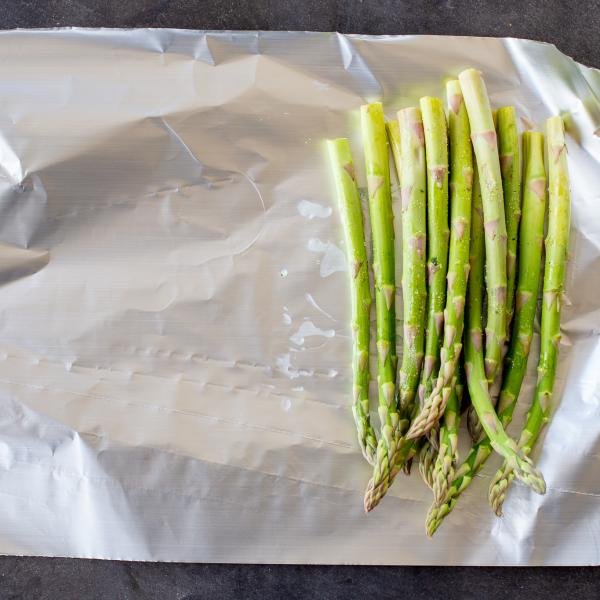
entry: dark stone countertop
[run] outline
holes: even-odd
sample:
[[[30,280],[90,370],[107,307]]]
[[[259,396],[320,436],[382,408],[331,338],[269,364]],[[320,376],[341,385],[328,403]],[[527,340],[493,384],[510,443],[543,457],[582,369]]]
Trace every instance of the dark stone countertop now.
[[[550,598],[563,592],[573,599],[597,598],[600,587],[600,568],[471,568],[229,565],[137,563],[89,560],[1,557],[0,562],[0,600],[19,599],[128,600],[132,599],[189,600],[212,598],[240,599],[317,598],[329,600],[375,597],[382,599],[420,598],[452,600]],[[522,37],[554,43],[565,53],[590,66],[600,67],[600,1],[594,0],[571,2],[539,0],[449,0],[443,1],[363,0],[5,0],[0,5],[0,28],[77,26],[98,27],[165,27],[207,29],[317,30],[372,34],[436,34]]]

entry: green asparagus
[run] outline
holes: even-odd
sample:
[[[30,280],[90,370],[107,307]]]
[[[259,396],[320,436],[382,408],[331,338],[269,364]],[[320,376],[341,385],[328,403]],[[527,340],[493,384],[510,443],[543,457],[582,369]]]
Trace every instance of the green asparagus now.
[[[373,465],[375,459],[377,442],[375,433],[370,422],[369,409],[369,378],[370,307],[371,298],[361,205],[356,183],[354,166],[348,140],[344,138],[328,141],[328,148],[345,238],[350,277],[353,344],[353,412],[360,446],[365,459]]]
[[[425,140],[421,111],[417,108],[407,108],[398,112],[401,152],[401,178],[403,257],[403,278],[402,282],[404,313],[403,357],[400,372],[400,407],[403,418],[408,419],[411,413],[423,358],[424,344],[425,306],[427,297],[425,252],[426,248],[426,165],[424,144]]]
[[[412,107],[398,112],[401,154],[400,158],[401,168],[403,276],[402,282],[404,315],[403,357],[400,372],[400,410],[403,421],[398,431],[404,431],[413,412],[413,406],[423,357],[426,291],[426,270],[425,259],[426,237],[426,179],[424,134],[420,109]],[[394,441],[395,452],[386,452],[380,441],[375,467],[365,493],[365,510],[368,512],[377,505],[388,489],[397,474],[413,453],[413,445],[411,441],[399,437]]]
[[[570,204],[569,181],[563,120],[557,116],[546,120],[546,133],[549,191],[549,207],[548,230],[545,244],[546,252],[542,306],[540,356],[538,367],[538,380],[535,395],[519,440],[519,446],[525,455],[529,455],[545,423],[549,420],[557,363],[560,335],[560,319],[564,288],[569,240],[570,218]],[[501,515],[503,503],[509,486],[515,475],[513,465],[505,463],[492,480],[489,493],[489,500],[496,514]]]
[[[524,178],[523,201],[523,217],[520,229],[519,256],[519,269],[515,305],[515,315],[508,352],[505,361],[505,375],[503,380],[497,412],[501,420],[507,410],[511,412],[518,397],[526,370],[533,329],[540,278],[546,202],[546,177],[544,163],[544,135],[538,132],[524,132],[523,137],[523,167]]]
[[[398,121],[395,119],[390,121],[386,121],[386,128],[388,136],[388,142],[391,148],[397,175],[400,181],[401,170],[400,151],[400,138],[399,125]]]
[[[482,240],[485,236],[481,194],[476,192],[473,197],[473,205],[471,239],[471,269],[467,297],[465,344],[465,367],[469,392],[472,402],[486,434],[490,439],[492,448],[506,459],[514,469],[516,476],[539,493],[545,493],[545,483],[543,477],[533,466],[531,462],[517,447],[516,443],[507,436],[491,402],[482,354],[482,301],[484,270]]]
[[[419,453],[419,472],[424,482],[433,490],[434,480],[434,469],[436,462],[438,451],[431,443],[426,442],[422,447]]]
[[[446,278],[448,263],[448,143],[445,112],[442,103],[438,98],[424,97],[419,101],[423,120],[427,174],[427,260],[428,282],[427,321],[425,351],[419,395],[422,402],[431,392],[439,364],[439,359],[444,317],[443,313],[446,296]]]
[[[460,408],[462,399],[461,395],[462,385],[458,384],[453,388],[446,406],[439,435],[439,449],[433,469],[433,483],[432,487],[434,498],[434,504],[439,504],[444,501],[446,494],[454,479],[454,471],[458,458],[458,435],[460,419]],[[460,375],[457,373],[457,382]]]
[[[383,109],[381,103],[377,102],[361,106],[361,119],[368,189],[373,251],[373,268],[375,283],[379,405],[378,411],[381,423],[380,437],[377,448],[376,464],[382,454],[391,455],[395,449],[399,419],[396,398],[396,369],[397,365],[395,335],[395,264],[393,218],[387,141]]]
[[[419,415],[414,419],[407,437],[412,438],[419,437],[431,429],[441,417],[452,390],[452,383],[462,348],[461,342],[464,319],[465,296],[469,271],[469,250],[472,188],[473,182],[473,163],[468,116],[458,80],[452,80],[447,83],[448,117],[451,165],[450,174],[451,228],[448,266],[446,307],[443,315],[445,323],[443,345],[440,354],[440,367],[434,388],[424,403]]]
[[[509,327],[512,319],[514,307],[514,295],[516,275],[517,249],[519,226],[521,215],[521,168],[519,135],[517,129],[517,120],[514,106],[506,106],[497,110],[497,124],[499,155],[501,169],[507,236],[507,288],[506,299],[507,327]]]
[[[507,256],[507,238],[499,154],[495,129],[486,88],[480,73],[474,69],[469,69],[460,73],[459,78],[471,127],[471,132],[481,187],[484,221],[486,257],[486,272],[488,305],[485,341],[485,380],[492,382],[502,357],[502,351],[506,337],[506,306],[507,284],[506,272]]]
[[[505,373],[497,412],[502,425],[505,429],[511,421],[525,372],[532,337],[540,275],[545,208],[545,192],[546,184],[544,165],[543,134],[534,132],[524,132],[523,137],[523,210],[518,243],[519,252],[518,259],[519,268],[514,317],[510,344],[505,361]],[[443,504],[431,508],[428,515],[426,528],[429,535],[433,534],[447,514],[452,511],[460,495],[466,489],[492,452],[490,440],[486,436],[474,445],[464,463],[457,469],[454,480],[448,490]]]

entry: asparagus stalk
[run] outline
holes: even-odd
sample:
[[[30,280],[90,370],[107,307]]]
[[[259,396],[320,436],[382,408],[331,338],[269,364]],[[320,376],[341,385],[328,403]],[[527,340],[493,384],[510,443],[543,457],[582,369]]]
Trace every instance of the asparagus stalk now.
[[[369,378],[370,307],[371,298],[366,250],[361,205],[356,182],[354,166],[348,140],[343,138],[328,141],[328,148],[345,238],[346,252],[349,265],[351,296],[353,344],[353,404],[352,408],[357,430],[358,441],[365,459],[371,464],[375,462],[377,439],[370,421],[369,408]]]
[[[413,403],[418,383],[423,356],[426,289],[425,247],[426,243],[426,177],[423,124],[420,109],[412,107],[401,110],[398,114],[401,152],[400,160],[401,168],[403,277],[402,282],[404,313],[403,357],[400,372],[400,409],[403,421],[398,431],[404,430],[413,412]],[[381,436],[377,454],[377,461],[365,493],[365,509],[367,513],[378,504],[407,460],[412,456],[413,442],[404,438],[398,438],[394,452],[385,452],[381,444]]]
[[[502,385],[498,407],[499,418],[503,419],[506,412],[511,414],[518,397],[526,370],[533,329],[540,280],[546,199],[546,176],[544,164],[544,135],[538,132],[524,132],[523,137],[523,168],[524,178],[523,201],[523,217],[520,229],[519,254],[519,269],[516,293],[514,322],[508,351],[505,361],[505,374]]]
[[[496,414],[490,398],[487,379],[482,354],[482,298],[484,274],[483,248],[484,226],[481,194],[476,192],[473,197],[473,207],[471,237],[471,269],[467,297],[467,308],[466,315],[467,329],[465,333],[465,367],[471,400],[486,434],[489,438],[493,449],[505,458],[515,471],[516,476],[538,493],[545,493],[545,483],[543,477],[533,466],[531,462],[506,433]]]
[[[511,106],[492,111],[493,121],[498,138],[499,154],[502,178],[507,236],[507,287],[506,310],[507,316],[506,327],[509,328],[512,318],[514,303],[514,289],[516,270],[516,259],[517,235],[521,212],[520,201],[520,152],[515,109]],[[472,406],[468,409],[467,420],[468,430],[474,443],[478,442],[483,435],[483,428]],[[490,395],[495,408],[502,383],[504,361],[498,365],[493,382],[490,387]],[[502,349],[502,358],[506,350],[506,339]]]
[[[375,286],[379,407],[378,411],[381,423],[381,433],[374,462],[378,462],[380,454],[391,455],[395,449],[399,419],[396,398],[396,387],[395,382],[397,361],[395,339],[395,266],[393,221],[388,152],[383,108],[381,103],[377,102],[361,106],[361,119],[367,178],[373,250],[373,267]]]
[[[512,320],[514,309],[518,234],[521,215],[521,152],[515,108],[511,106],[499,108],[495,122],[498,140],[502,178],[507,235],[507,271],[506,326],[508,331]],[[502,384],[504,361],[502,361],[497,370],[490,392],[494,406],[496,407]],[[507,350],[506,340],[502,350],[504,354]]]
[[[543,134],[535,132],[524,132],[523,137],[523,211],[520,229],[518,247],[519,251],[518,258],[519,267],[514,318],[509,348],[505,361],[505,376],[503,380],[497,412],[502,425],[505,429],[511,421],[526,369],[537,303],[537,294],[539,286],[545,209],[545,193],[546,181],[544,165]],[[489,438],[485,437],[474,445],[465,461],[456,472],[454,481],[448,490],[443,504],[431,508],[428,515],[426,528],[429,535],[433,534],[447,514],[452,511],[460,495],[469,485],[492,452],[492,448]]]
[[[434,504],[440,504],[445,499],[447,491],[453,482],[454,476],[454,469],[458,459],[458,434],[460,419],[461,397],[459,393],[463,386],[458,384],[453,388],[444,413],[443,423],[440,429],[439,440],[439,451],[433,469],[433,484],[432,488],[434,496]]]
[[[475,444],[479,442],[482,438],[484,434],[483,429],[476,412],[472,405],[467,408],[467,429],[471,438],[472,442]],[[492,404],[494,404],[494,400],[492,395],[490,391],[490,397],[492,401]]]
[[[423,358],[424,342],[425,306],[427,297],[425,256],[426,242],[426,178],[425,139],[421,111],[417,108],[407,108],[398,112],[401,153],[401,172],[403,271],[402,282],[404,313],[403,355],[400,373],[400,406],[402,415],[405,419],[410,417]]]
[[[561,303],[564,290],[567,256],[569,243],[570,211],[569,181],[563,120],[557,116],[546,120],[546,131],[549,189],[549,210],[542,306],[540,359],[538,365],[538,380],[535,395],[519,440],[519,445],[524,454],[529,455],[545,423],[549,420],[557,363],[559,342],[561,337],[560,330]],[[513,465],[505,463],[495,476],[490,487],[489,500],[496,514],[500,516],[507,489],[516,474]]]
[[[439,364],[439,359],[444,317],[443,313],[446,296],[446,276],[448,264],[448,143],[445,112],[441,100],[431,97],[423,97],[420,102],[425,138],[425,148],[427,172],[427,250],[428,294],[427,323],[424,360],[419,391],[419,396],[422,402],[431,392]]]
[[[507,281],[506,274],[507,252],[506,248],[507,238],[499,154],[495,129],[486,88],[480,73],[474,69],[469,69],[460,73],[459,78],[471,127],[472,140],[480,178],[484,219],[486,258],[487,295],[488,303],[485,343],[485,377],[489,382],[493,381],[502,357],[502,351],[506,337],[506,309]]]
[[[397,119],[390,121],[386,121],[386,127],[388,135],[388,141],[391,148],[398,179],[399,182],[401,178],[401,158],[400,135],[399,123]],[[415,452],[417,451],[414,447],[411,452],[414,454],[408,457],[402,466],[402,470],[409,476],[413,458]],[[404,428],[405,429],[406,420],[400,421],[400,434]]]
[[[521,168],[519,135],[517,129],[517,120],[514,106],[506,106],[497,110],[497,124],[499,155],[502,179],[507,236],[507,287],[506,300],[507,328],[510,324],[513,317],[516,273],[517,245],[521,212]]]
[[[469,121],[458,79],[447,82],[448,116],[450,151],[450,178],[451,224],[448,267],[446,307],[444,313],[445,324],[443,346],[440,353],[440,368],[434,388],[424,403],[421,411],[412,424],[407,437],[412,438],[419,437],[431,429],[441,417],[451,393],[453,380],[457,367],[462,347],[461,341],[463,328],[465,298],[469,269],[469,252],[471,209],[471,200],[473,185],[473,161],[470,137]]]
[[[400,181],[401,169],[401,163],[400,156],[401,152],[400,147],[400,138],[399,125],[398,121],[395,119],[390,121],[386,121],[386,128],[388,136],[388,142],[391,148],[397,175]]]
[[[433,490],[434,482],[434,469],[438,453],[434,446],[430,443],[426,442],[422,447],[419,454],[419,472],[424,482]]]

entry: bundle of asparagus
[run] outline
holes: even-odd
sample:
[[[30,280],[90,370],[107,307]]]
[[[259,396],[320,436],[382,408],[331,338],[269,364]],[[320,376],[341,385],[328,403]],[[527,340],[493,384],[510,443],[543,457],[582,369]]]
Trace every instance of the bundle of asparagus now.
[[[372,265],[375,290],[377,369],[380,426],[379,437],[371,423],[369,400],[369,358],[371,294],[361,205],[349,142],[345,138],[329,141],[329,151],[346,241],[350,277],[353,343],[353,409],[359,445],[374,472],[364,495],[367,513],[379,503],[400,471],[407,470],[418,452],[420,474],[433,492],[433,502],[426,519],[426,532],[432,536],[494,450],[505,460],[490,485],[489,502],[499,516],[509,487],[515,476],[537,493],[545,493],[545,479],[528,458],[549,416],[557,367],[561,311],[569,237],[570,202],[564,126],[560,116],[546,121],[546,153],[543,133],[528,130],[522,134],[522,151],[514,106],[492,111],[483,78],[472,68],[447,83],[447,115],[439,98],[423,97],[419,106],[399,110],[398,119],[385,123],[382,103],[364,105],[361,114],[372,239]],[[518,443],[504,431],[512,418],[526,370],[532,338],[541,275],[547,190],[545,160],[548,164],[549,210],[541,317],[541,341],[537,388]],[[401,193],[403,334],[401,362],[396,382],[395,251],[388,148],[391,148]],[[458,462],[458,439],[463,389],[470,398],[469,428],[474,442],[464,462]],[[461,361],[467,378],[463,385]]]

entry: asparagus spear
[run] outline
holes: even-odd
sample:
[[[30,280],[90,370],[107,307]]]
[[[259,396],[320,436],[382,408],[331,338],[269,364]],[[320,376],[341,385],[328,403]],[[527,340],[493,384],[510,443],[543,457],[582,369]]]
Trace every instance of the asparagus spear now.
[[[484,434],[483,429],[476,412],[472,405],[467,408],[467,429],[471,438],[472,442],[475,444],[479,442],[482,438]],[[494,403],[494,399],[490,390],[490,397],[493,405]]]
[[[509,348],[505,361],[505,374],[502,384],[498,409],[499,416],[502,420],[507,411],[511,414],[519,394],[526,370],[533,329],[540,278],[546,202],[546,177],[544,163],[544,135],[538,132],[524,132],[523,137],[524,186],[523,193],[523,217],[520,229],[519,256],[519,269],[515,305],[516,309]]]
[[[438,453],[434,446],[430,443],[425,443],[422,447],[419,454],[419,472],[424,482],[433,490],[434,480],[434,469]]]
[[[462,385],[457,384],[452,390],[444,414],[442,427],[440,427],[439,442],[439,449],[433,469],[433,483],[432,488],[434,496],[434,504],[439,504],[445,499],[447,491],[454,479],[454,468],[458,458],[458,432],[460,420],[460,408],[462,399],[458,393],[462,389]]]
[[[516,269],[516,259],[517,235],[521,212],[520,201],[520,152],[515,109],[511,106],[492,111],[494,125],[498,138],[499,154],[502,179],[507,236],[507,270],[506,327],[509,328],[514,306],[514,288]],[[467,427],[473,442],[477,443],[483,436],[483,428],[472,406],[468,408],[467,419]],[[503,360],[498,366],[493,382],[490,387],[490,394],[494,408],[497,404],[503,377]],[[506,339],[501,351],[503,359],[506,349]]]
[[[507,236],[507,287],[506,300],[507,328],[510,324],[513,316],[515,283],[516,277],[517,243],[521,213],[521,175],[519,135],[517,129],[516,112],[514,106],[506,106],[497,110],[497,124],[499,155],[501,169]]]
[[[488,304],[485,343],[485,377],[489,382],[493,380],[502,357],[502,350],[506,337],[506,299],[507,289],[506,266],[507,261],[506,246],[507,238],[499,154],[495,129],[486,88],[480,73],[474,69],[469,69],[460,73],[459,78],[471,127],[472,140],[480,178],[484,218],[486,261],[487,294]]]
[[[388,135],[388,141],[391,148],[398,179],[399,182],[401,178],[401,158],[400,135],[399,123],[397,119],[390,121],[386,121],[386,127]],[[413,457],[416,452],[417,448],[412,448],[411,453],[402,466],[402,470],[408,475],[410,475]],[[400,434],[405,429],[407,420],[401,420],[400,425]]]
[[[408,419],[411,413],[423,358],[424,340],[425,308],[427,294],[425,257],[426,241],[426,165],[424,144],[425,140],[421,111],[417,108],[407,108],[398,112],[401,153],[401,174],[403,269],[402,283],[404,311],[403,357],[400,372],[400,407],[403,418]]]
[[[386,128],[388,136],[388,142],[391,148],[397,175],[400,181],[401,170],[400,149],[400,138],[399,125],[398,121],[395,119],[390,121],[386,121]]]
[[[535,132],[524,132],[523,137],[523,211],[518,242],[519,254],[518,258],[519,268],[514,317],[510,344],[505,361],[505,375],[502,385],[498,407],[498,416],[505,429],[511,421],[526,369],[534,322],[539,284],[545,211],[545,178],[543,140],[543,134]],[[448,490],[443,504],[431,508],[428,515],[426,527],[429,535],[433,534],[447,514],[452,511],[460,495],[466,489],[492,452],[492,448],[489,438],[485,437],[474,445],[465,461],[456,472],[454,481]]]
[[[483,249],[484,228],[481,195],[477,190],[473,196],[473,205],[471,239],[471,269],[467,297],[465,344],[465,367],[471,400],[486,434],[490,439],[492,448],[506,459],[515,471],[515,475],[538,493],[545,493],[545,483],[543,477],[533,466],[530,460],[517,447],[516,443],[508,437],[496,414],[489,395],[488,384],[482,354],[482,299],[484,272]],[[478,188],[482,190],[483,184]]]
[[[369,378],[370,307],[371,301],[367,258],[364,235],[362,211],[355,176],[355,171],[348,140],[343,138],[328,141],[328,148],[344,232],[348,262],[350,266],[350,277],[353,343],[353,404],[352,408],[357,430],[359,444],[366,460],[373,465],[375,459],[377,442],[374,430],[370,423],[369,408]]]
[[[507,273],[506,326],[508,331],[512,320],[514,309],[518,234],[521,215],[521,152],[519,136],[517,129],[516,111],[512,105],[498,109],[495,122],[498,139],[502,179],[507,236]],[[494,406],[496,407],[502,384],[504,361],[502,361],[497,370],[490,392]],[[506,340],[503,347],[503,358],[507,348]]]
[[[419,437],[431,429],[439,419],[443,413],[452,389],[452,383],[457,367],[462,346],[463,316],[469,268],[469,250],[473,172],[473,163],[468,116],[458,80],[452,80],[447,83],[448,115],[451,166],[450,173],[451,226],[447,282],[447,295],[444,315],[445,325],[443,346],[440,353],[440,369],[434,388],[424,403],[420,414],[414,419],[407,437]]]
[[[423,356],[426,289],[425,247],[426,243],[426,186],[424,136],[421,113],[418,108],[410,107],[398,112],[401,154],[402,238],[403,262],[403,278],[402,282],[404,313],[403,357],[400,372],[400,409],[403,421],[399,431],[404,429],[413,411],[413,402],[418,383]],[[398,472],[412,455],[413,441],[398,437],[394,452],[385,452],[380,442],[373,474],[366,490],[364,503],[366,512],[372,510],[386,493]]]
[[[519,445],[525,455],[529,455],[544,425],[550,418],[550,405],[554,386],[560,338],[560,317],[562,297],[564,289],[568,248],[569,243],[570,211],[569,181],[563,120],[557,116],[546,120],[546,131],[549,189],[549,212],[542,304],[540,357],[538,365],[538,381],[532,405],[528,413],[524,427],[519,440]],[[496,514],[501,515],[503,502],[505,498],[507,489],[514,477],[513,466],[505,463],[495,476],[490,487],[489,500]]]
[[[429,282],[425,352],[419,395],[422,402],[431,392],[438,367],[444,317],[443,313],[446,296],[446,276],[448,264],[448,144],[445,113],[442,102],[438,98],[424,97],[420,102],[425,138],[425,148],[427,171],[427,266]]]
[[[395,448],[399,418],[396,400],[395,378],[397,362],[395,340],[395,266],[393,221],[388,152],[383,108],[381,103],[377,102],[361,106],[361,120],[367,177],[373,250],[373,268],[375,283],[379,406],[378,410],[381,423],[381,433],[377,449],[376,463],[380,454],[392,454]]]

